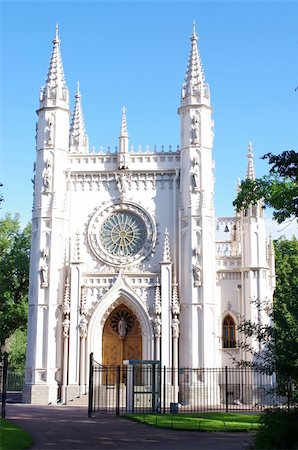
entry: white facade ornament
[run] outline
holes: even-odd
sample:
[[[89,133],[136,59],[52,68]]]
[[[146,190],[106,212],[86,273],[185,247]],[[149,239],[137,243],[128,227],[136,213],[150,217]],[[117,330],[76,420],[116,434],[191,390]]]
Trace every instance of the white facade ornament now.
[[[120,173],[115,173],[115,176],[116,180],[120,195],[122,196],[126,193],[127,189],[127,179],[126,175],[122,172]]]
[[[193,270],[194,286],[196,287],[200,287],[202,284],[202,269],[199,263],[197,261],[193,266]]]
[[[48,266],[46,265],[42,265],[40,269],[40,277],[41,287],[44,288],[48,287]]]
[[[167,230],[168,229],[165,229],[164,238],[163,254],[163,258],[162,262],[171,262],[170,246],[169,239],[169,234]]]
[[[173,315],[177,315],[180,314],[180,308],[178,292],[178,287],[177,283],[173,285],[172,302],[172,313]]]
[[[70,147],[69,149],[70,153],[87,154],[89,150],[89,144],[88,137],[86,132],[83,114],[81,101],[81,97],[79,83],[78,81],[77,86],[77,91],[75,97],[75,104],[72,119],[70,130]]]
[[[199,144],[200,136],[200,117],[199,112],[197,109],[191,119],[190,134],[190,143],[194,145]]]
[[[194,190],[197,191],[200,189],[200,170],[199,163],[196,161],[195,161],[192,173],[193,180]]]
[[[174,316],[172,320],[172,325],[171,323],[172,329],[173,338],[175,339],[179,338],[180,331],[180,327],[179,326],[180,322],[176,315]]]
[[[162,325],[161,319],[159,315],[153,319],[153,326],[154,334],[155,338],[159,339],[161,337]]]
[[[49,166],[47,167],[46,167],[44,172],[43,179],[43,183],[45,191],[48,192],[51,190],[52,179],[51,170],[50,166]]]
[[[64,315],[68,315],[70,312],[70,288],[69,279],[67,278],[65,286],[64,301],[63,299],[62,311]]]
[[[70,322],[69,317],[67,314],[66,316],[62,323],[63,329],[63,337],[66,338],[64,339],[69,338],[69,334]]]
[[[81,302],[80,311],[81,315],[86,315],[88,313],[87,300],[87,289],[85,285],[82,285],[81,288]]]
[[[160,286],[158,285],[156,285],[155,290],[154,308],[154,314],[156,315],[161,314],[161,301]]]
[[[83,340],[84,339],[87,337],[87,330],[88,322],[85,316],[83,315],[81,318],[79,326],[80,332],[80,336]]]

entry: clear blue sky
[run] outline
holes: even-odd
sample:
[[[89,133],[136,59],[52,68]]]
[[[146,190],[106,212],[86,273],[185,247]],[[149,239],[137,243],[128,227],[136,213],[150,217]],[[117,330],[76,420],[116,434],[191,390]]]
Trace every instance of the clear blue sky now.
[[[63,64],[72,107],[77,80],[80,80],[85,121],[90,144],[98,150],[100,145],[115,147],[119,134],[122,105],[126,106],[131,145],[177,145],[179,141],[179,122],[177,113],[180,97],[180,89],[185,73],[190,46],[192,20],[196,20],[199,46],[207,81],[210,85],[215,124],[214,158],[216,163],[216,216],[233,215],[232,202],[234,198],[237,176],[245,178],[247,145],[250,139],[253,143],[257,175],[266,173],[267,163],[258,159],[266,152],[278,153],[286,149],[298,149],[298,93],[294,91],[298,83],[298,4],[294,2],[178,2],[174,1],[156,2],[99,2],[53,1],[49,2],[1,1],[1,168],[0,179],[4,185],[2,189],[5,199],[0,214],[19,212],[23,223],[30,221],[32,201],[32,170],[35,157],[35,125],[40,87],[44,84],[50,57],[56,21],[59,25]]]

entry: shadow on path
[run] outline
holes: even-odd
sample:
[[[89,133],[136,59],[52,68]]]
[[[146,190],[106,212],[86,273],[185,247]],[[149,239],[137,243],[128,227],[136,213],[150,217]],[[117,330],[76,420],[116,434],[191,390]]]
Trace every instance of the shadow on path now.
[[[216,450],[246,450],[252,437],[249,433],[216,433],[194,432],[160,429],[133,422],[113,415],[101,415],[91,418],[87,417],[87,409],[82,407],[56,406],[41,406],[18,404],[8,404],[7,409],[7,419],[12,421],[19,425],[29,432],[33,438],[34,442],[32,449],[44,450],[49,449],[62,449],[66,450],[79,449],[90,449],[107,450],[111,449],[124,450],[128,449],[133,450],[149,449],[154,450],[190,450],[197,449]]]

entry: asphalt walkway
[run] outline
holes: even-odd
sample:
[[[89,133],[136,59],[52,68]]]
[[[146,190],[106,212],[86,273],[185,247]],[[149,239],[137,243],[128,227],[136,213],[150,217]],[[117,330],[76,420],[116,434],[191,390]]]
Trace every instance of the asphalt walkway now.
[[[140,450],[144,449],[161,450],[192,450],[196,449],[217,450],[247,450],[252,436],[248,433],[216,433],[194,432],[160,429],[129,421],[113,415],[101,415],[90,418],[87,415],[87,409],[82,407],[56,406],[40,406],[20,404],[7,404],[6,418],[22,427],[32,435],[34,442],[32,449],[47,450],[61,449],[66,450],[80,449],[117,450]]]

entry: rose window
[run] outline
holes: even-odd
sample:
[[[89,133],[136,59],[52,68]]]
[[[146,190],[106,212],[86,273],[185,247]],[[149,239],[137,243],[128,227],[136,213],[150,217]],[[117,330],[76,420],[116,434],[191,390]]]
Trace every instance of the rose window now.
[[[146,227],[143,221],[140,217],[133,213],[125,211],[121,211],[111,214],[104,222],[100,231],[100,239],[103,247],[110,255],[121,257],[126,257],[137,253],[143,246],[147,236]]]

